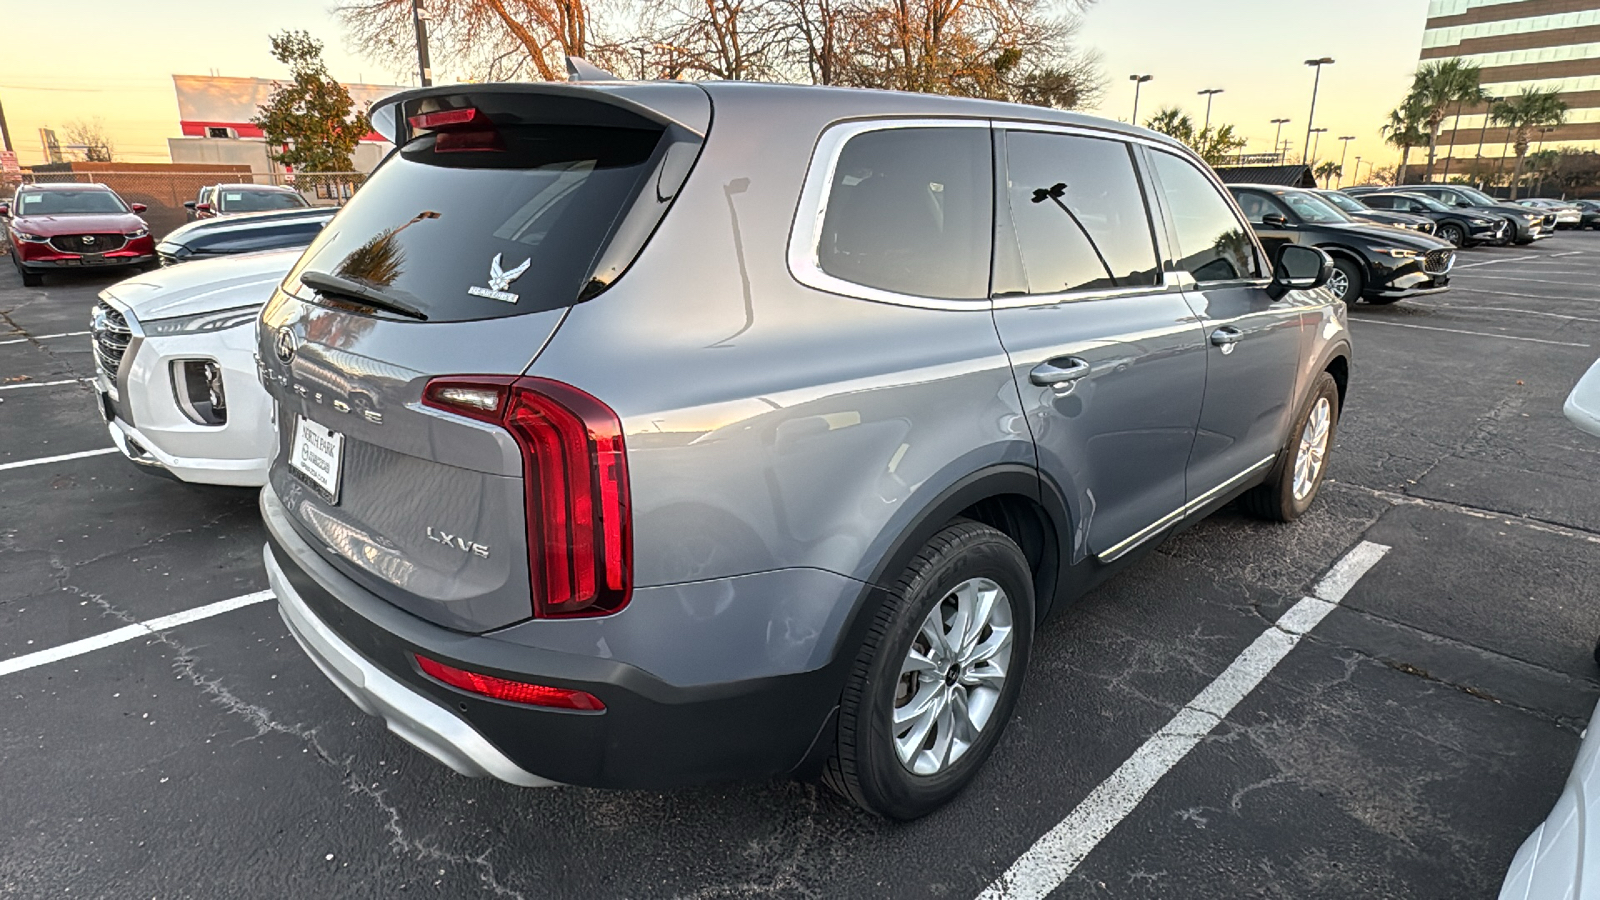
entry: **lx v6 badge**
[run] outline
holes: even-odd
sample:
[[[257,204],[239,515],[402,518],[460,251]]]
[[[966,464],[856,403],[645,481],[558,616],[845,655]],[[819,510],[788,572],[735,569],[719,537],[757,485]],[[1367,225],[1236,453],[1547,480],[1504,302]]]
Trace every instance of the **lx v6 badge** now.
[[[502,254],[497,254],[490,262],[489,287],[470,286],[467,291],[470,295],[492,299],[514,304],[519,301],[520,296],[507,290],[510,284],[527,271],[531,263],[531,257],[509,271],[502,270]]]
[[[427,525],[425,533],[428,540],[448,546],[463,552],[468,553],[484,558],[490,558],[490,548],[485,545],[468,541],[455,535],[436,530]]]

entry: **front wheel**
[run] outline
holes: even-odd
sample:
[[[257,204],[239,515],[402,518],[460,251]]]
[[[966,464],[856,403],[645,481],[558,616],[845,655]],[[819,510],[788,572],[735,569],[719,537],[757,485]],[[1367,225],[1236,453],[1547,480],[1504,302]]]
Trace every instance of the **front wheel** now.
[[[1340,409],[1338,387],[1331,374],[1323,372],[1319,376],[1281,452],[1274,474],[1267,482],[1252,489],[1242,496],[1241,503],[1245,511],[1256,517],[1281,522],[1295,521],[1306,512],[1315,498],[1325,477],[1327,457],[1336,433]]]
[[[1436,236],[1448,242],[1457,247],[1462,247],[1466,240],[1465,230],[1459,225],[1452,223],[1445,223],[1438,228]]]
[[[1343,258],[1335,257],[1333,270],[1326,285],[1337,299],[1350,303],[1360,299],[1364,288],[1364,276],[1355,264]]]
[[[998,741],[1019,694],[1029,658],[1034,622],[1034,599],[1031,571],[1021,549],[1001,531],[976,522],[959,519],[936,534],[920,551],[896,583],[893,597],[878,611],[841,697],[837,740],[822,777],[829,786],[868,811],[893,820],[911,820],[930,813],[954,797],[971,781]]]

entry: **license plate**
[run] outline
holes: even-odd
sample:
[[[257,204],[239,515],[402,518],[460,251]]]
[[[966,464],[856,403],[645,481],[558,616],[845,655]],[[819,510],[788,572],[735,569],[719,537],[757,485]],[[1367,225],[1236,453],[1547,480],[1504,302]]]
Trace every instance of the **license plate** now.
[[[297,414],[289,462],[292,469],[322,493],[331,502],[337,502],[342,460],[343,435]]]
[[[84,254],[81,259],[83,265],[101,265],[105,263],[105,259],[103,255],[99,254]]]

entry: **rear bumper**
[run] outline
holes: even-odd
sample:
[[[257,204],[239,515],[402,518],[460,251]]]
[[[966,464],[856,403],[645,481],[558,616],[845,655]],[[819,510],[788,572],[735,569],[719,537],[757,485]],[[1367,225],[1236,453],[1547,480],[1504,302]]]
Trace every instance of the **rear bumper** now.
[[[1588,727],[1564,790],[1547,819],[1538,826],[1519,848],[1510,866],[1499,895],[1500,900],[1540,900],[1544,898],[1570,898],[1574,900],[1596,900],[1600,895],[1600,860],[1594,852],[1594,836],[1600,828],[1600,807],[1595,801],[1600,791],[1600,707]]]
[[[820,668],[783,674],[691,684],[675,684],[616,655],[629,641],[614,619],[524,623],[489,634],[465,634],[436,626],[381,599],[339,572],[302,540],[269,486],[260,502],[270,541],[264,551],[269,578],[286,622],[311,658],[358,707],[382,718],[395,734],[463,775],[493,777],[518,785],[572,784],[595,787],[660,788],[738,778],[770,777],[803,767],[831,721],[852,655],[836,656],[830,642]],[[519,681],[587,691],[605,703],[602,712],[576,712],[502,702],[455,689],[421,673],[415,653],[467,670]],[[532,625],[584,633],[586,654],[512,642]],[[708,663],[699,633],[657,631],[655,643]],[[673,598],[638,590],[630,607],[652,603],[671,613]],[[720,585],[737,607],[740,590]],[[615,642],[605,640],[608,623],[618,631]],[[729,646],[723,655],[736,658],[740,648]]]

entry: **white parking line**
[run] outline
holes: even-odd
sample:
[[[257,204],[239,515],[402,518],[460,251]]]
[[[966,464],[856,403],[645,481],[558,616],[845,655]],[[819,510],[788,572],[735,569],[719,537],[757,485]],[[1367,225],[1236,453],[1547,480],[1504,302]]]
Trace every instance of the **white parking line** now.
[[[1203,740],[1344,597],[1353,585],[1391,549],[1387,546],[1364,541],[1339,560],[1313,590],[1313,596],[1302,598],[1251,644],[1223,672],[1070,813],[1039,840],[979,895],[979,900],[1040,900],[1061,885],[1087,856],[1136,807],[1161,778]]]
[[[1592,345],[1582,343],[1564,342],[1495,333],[1393,322],[1353,315],[1349,320],[1373,324],[1461,334],[1536,343],[1548,345],[1588,348]]]
[[[0,384],[0,390],[10,390],[37,387],[46,387],[85,383],[94,380],[87,378],[78,378],[46,382],[24,382],[9,384]]]
[[[1552,318],[1570,321],[1579,321],[1593,323],[1600,323],[1600,319],[1551,313],[1528,309],[1491,306],[1481,306],[1470,304],[1433,304],[1411,301],[1408,305],[1421,308],[1457,312],[1506,312],[1532,316]]]
[[[157,636],[159,632],[238,609],[273,598],[271,591],[260,591],[173,614],[128,625],[103,634],[6,660],[0,661],[0,677],[91,652],[142,637]]]
[[[0,464],[0,471],[54,463],[114,453],[118,452],[116,447],[107,448],[36,459],[19,461]]]
[[[1539,258],[1538,254],[1523,256],[1461,264],[1457,264],[1452,268],[1459,269],[1472,268],[1480,266],[1500,264],[1509,262],[1533,259]]]
[[[1593,287],[1593,283],[1586,283],[1530,278],[1524,275],[1513,274],[1509,275],[1500,275],[1485,273],[1470,273],[1473,277],[1495,280],[1509,280],[1522,282],[1546,284],[1575,287]]]
[[[0,341],[0,346],[11,344],[24,343],[32,341],[38,341],[69,337],[88,335],[91,332],[85,331],[61,333]]]

